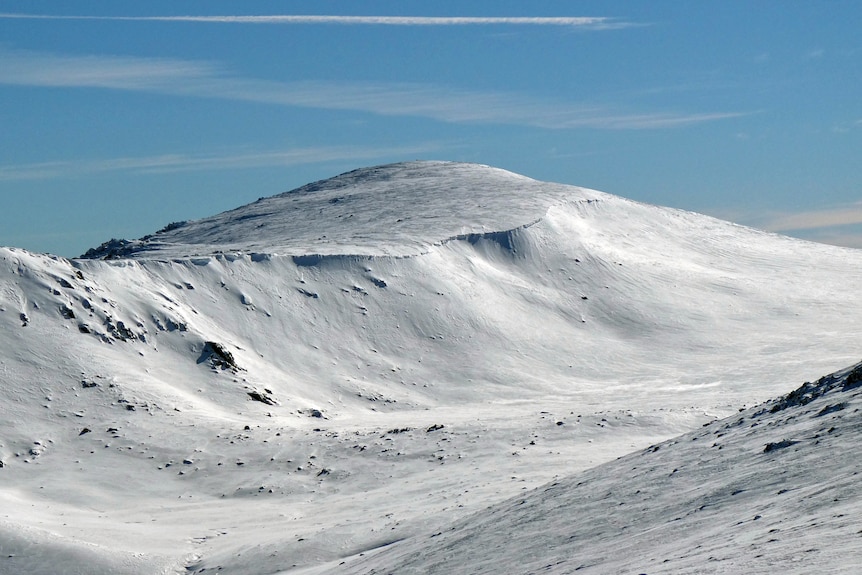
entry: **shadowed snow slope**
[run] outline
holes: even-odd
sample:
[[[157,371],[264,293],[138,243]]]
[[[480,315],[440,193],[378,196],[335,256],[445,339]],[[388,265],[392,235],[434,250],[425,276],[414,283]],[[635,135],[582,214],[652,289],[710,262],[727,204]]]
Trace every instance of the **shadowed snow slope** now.
[[[60,563],[68,573],[182,573],[222,567],[225,572],[256,574],[332,567],[345,558],[442,526],[545,482],[586,469],[785,392],[799,382],[857,361],[862,314],[862,252],[789,239],[683,211],[650,206],[582,188],[540,182],[486,166],[439,162],[416,162],[358,170],[200,221],[175,224],[142,240],[108,242],[78,261],[0,248],[0,573],[54,573]]]

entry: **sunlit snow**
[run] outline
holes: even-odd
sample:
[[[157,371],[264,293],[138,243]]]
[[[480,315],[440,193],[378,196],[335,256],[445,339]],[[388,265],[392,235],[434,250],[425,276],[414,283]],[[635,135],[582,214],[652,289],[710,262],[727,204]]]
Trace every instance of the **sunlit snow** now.
[[[216,572],[235,574],[310,573],[570,573],[705,573],[841,571],[854,563],[857,533],[840,520],[858,511],[854,483],[856,394],[839,386],[811,402],[756,416],[762,403],[858,362],[862,306],[862,252],[785,238],[688,212],[646,205],[584,188],[539,182],[487,166],[440,162],[413,162],[361,169],[196,222],[178,223],[139,241],[108,243],[76,261],[0,247],[0,573],[130,574]],[[833,500],[802,501],[841,484]],[[769,454],[764,447],[786,440],[793,442]]]

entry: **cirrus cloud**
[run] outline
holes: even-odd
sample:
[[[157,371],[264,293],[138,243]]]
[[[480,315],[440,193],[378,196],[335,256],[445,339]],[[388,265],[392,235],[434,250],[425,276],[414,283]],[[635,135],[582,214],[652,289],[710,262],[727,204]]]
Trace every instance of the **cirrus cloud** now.
[[[243,150],[204,154],[185,154],[181,153],[82,160],[53,161],[24,164],[0,166],[0,181],[41,180],[73,177],[122,171],[146,174],[242,169],[302,165],[341,161],[370,160],[398,155],[402,156],[419,155],[435,151],[441,147],[433,142],[425,145],[389,147],[326,146],[320,147],[303,147],[274,150]]]
[[[776,214],[768,217],[759,226],[766,230],[780,232],[809,230],[862,224],[862,201],[842,206],[826,209],[792,213]]]
[[[165,16],[91,16],[26,14],[14,13],[0,13],[0,19],[73,20],[160,22],[179,22],[233,24],[325,25],[442,26],[506,25],[511,26],[556,26],[585,28],[595,30],[605,30],[618,29],[644,25],[607,17],[441,17],[419,16],[362,16],[340,15],[187,15]]]
[[[0,50],[0,84],[26,86],[77,88],[97,88],[144,92],[178,96],[224,99],[296,107],[357,111],[386,116],[416,116],[449,123],[507,124],[549,129],[593,128],[598,129],[650,129],[669,128],[743,116],[745,112],[632,112],[619,110],[607,105],[588,103],[574,103],[510,92],[478,91],[415,83],[332,82],[310,81],[283,82],[238,76],[214,63],[174,59],[112,56],[77,56],[17,50]]]

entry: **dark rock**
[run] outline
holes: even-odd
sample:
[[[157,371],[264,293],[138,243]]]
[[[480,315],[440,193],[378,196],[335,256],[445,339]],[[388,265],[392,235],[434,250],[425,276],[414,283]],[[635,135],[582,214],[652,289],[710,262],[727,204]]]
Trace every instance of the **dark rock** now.
[[[847,404],[845,403],[839,403],[834,405],[828,405],[821,410],[821,411],[816,414],[816,417],[821,417],[831,413],[843,410]]]
[[[129,329],[125,325],[123,321],[118,321],[115,328],[112,332],[115,336],[124,341],[131,340],[136,338],[135,334]]]
[[[247,392],[247,394],[252,400],[256,401],[261,402],[267,405],[276,405],[275,400],[268,395],[255,390],[253,391]]]
[[[180,228],[184,226],[189,222],[185,221],[175,221],[177,222],[172,222],[168,224],[161,229],[156,232],[156,234],[169,232]]]
[[[64,304],[59,306],[59,311],[62,316],[66,319],[75,319],[75,314],[73,310],[66,305]]]
[[[766,444],[763,453],[767,453],[788,447],[798,443],[798,441],[789,440],[785,439],[778,442],[773,442]]]
[[[182,322],[176,322],[168,318],[165,323],[166,327],[168,331],[176,331],[185,332],[189,329],[186,324]]]
[[[862,386],[862,364],[848,374],[843,385],[843,390],[847,391]]]
[[[242,369],[236,363],[232,355],[223,345],[211,341],[207,341],[201,354],[197,361],[198,364],[209,361],[213,367],[235,371]]]
[[[100,259],[107,260],[120,258],[140,250],[140,242],[134,242],[127,240],[113,238],[95,248],[90,249],[79,257],[79,259]]]

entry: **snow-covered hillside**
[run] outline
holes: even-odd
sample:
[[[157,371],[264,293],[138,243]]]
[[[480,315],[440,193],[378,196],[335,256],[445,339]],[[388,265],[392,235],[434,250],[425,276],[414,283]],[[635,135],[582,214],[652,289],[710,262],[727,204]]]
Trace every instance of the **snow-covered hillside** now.
[[[862,363],[804,385],[783,397],[705,426],[698,430],[513,498],[440,530],[425,533],[373,554],[341,563],[331,573],[449,574],[544,573],[755,574],[796,573],[858,574],[862,556],[859,516],[862,511],[859,482]]]
[[[228,573],[272,573],[327,568],[382,545],[428,532],[545,482],[573,474],[788,391],[801,383],[858,361],[858,333],[862,324],[862,252],[788,239],[687,212],[650,206],[582,188],[539,182],[487,166],[439,162],[414,162],[359,170],[199,221],[176,224],[139,241],[113,241],[73,261],[14,248],[0,248],[0,573],[54,573],[59,563],[70,573],[169,573],[221,568]]]

